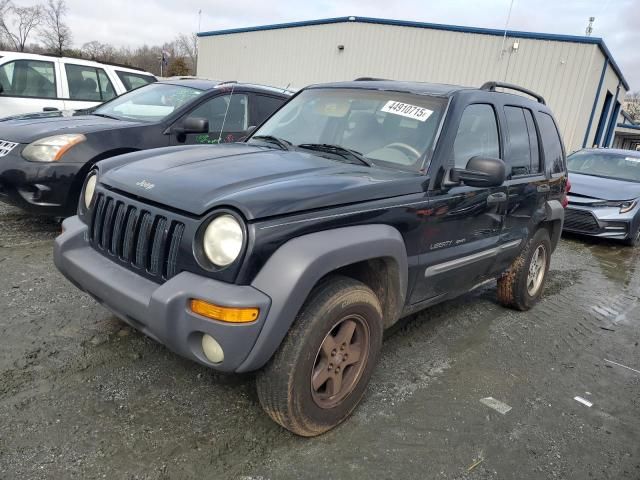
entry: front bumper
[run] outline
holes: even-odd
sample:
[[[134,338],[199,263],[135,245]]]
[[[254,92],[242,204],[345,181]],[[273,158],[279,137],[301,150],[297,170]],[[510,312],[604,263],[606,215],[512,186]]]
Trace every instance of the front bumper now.
[[[30,162],[22,158],[20,153],[24,145],[18,145],[7,155],[0,157],[0,200],[18,207],[32,213],[59,216],[65,215],[75,210],[75,202],[70,203],[69,198],[75,178],[83,164],[75,163],[61,163],[57,162],[47,163]]]
[[[638,225],[637,217],[640,217],[637,211],[638,207],[624,214],[620,214],[618,207],[599,207],[583,206],[570,204],[565,212],[565,220],[563,228],[564,231],[597,237],[624,240],[629,238],[637,231]]]
[[[229,284],[186,272],[181,273],[162,284],[155,283],[115,263],[94,250],[88,243],[88,227],[75,215],[63,221],[63,233],[55,239],[54,260],[57,267],[75,286],[89,294],[130,325],[185,357],[220,371],[232,372],[237,370],[250,353],[266,319],[272,300],[264,293],[251,286]],[[215,321],[200,316],[190,311],[188,304],[191,298],[201,299],[218,305],[230,307],[257,307],[261,310],[258,319],[250,324],[233,324]],[[201,345],[202,336],[205,332],[215,338],[224,350],[224,360],[216,364],[209,361],[204,355]]]

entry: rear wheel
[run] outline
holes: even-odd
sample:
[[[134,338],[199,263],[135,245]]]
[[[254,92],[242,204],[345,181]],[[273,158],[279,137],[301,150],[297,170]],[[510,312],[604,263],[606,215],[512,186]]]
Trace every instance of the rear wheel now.
[[[524,249],[507,270],[498,280],[498,301],[505,306],[521,310],[529,310],[541,297],[550,263],[551,247],[548,231],[541,227],[528,241]]]
[[[377,297],[367,286],[353,279],[335,276],[328,279],[314,289],[273,359],[257,377],[257,390],[261,405],[274,421],[298,435],[307,436],[319,435],[341,423],[356,407],[363,395],[378,357],[382,341],[382,311]]]

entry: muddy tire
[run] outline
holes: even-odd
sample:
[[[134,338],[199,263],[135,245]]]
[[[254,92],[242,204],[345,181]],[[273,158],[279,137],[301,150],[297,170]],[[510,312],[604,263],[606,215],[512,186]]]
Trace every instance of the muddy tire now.
[[[550,238],[547,230],[541,227],[528,241],[522,252],[513,262],[509,268],[498,280],[497,287],[498,301],[504,306],[523,311],[530,310],[541,297],[549,268],[551,252]]]
[[[362,398],[378,358],[382,342],[383,328],[382,310],[378,299],[371,289],[362,283],[347,277],[334,276],[328,278],[313,290],[280,347],[270,362],[257,376],[257,392],[262,407],[271,418],[285,428],[299,435],[309,437],[321,434],[336,426],[348,417]]]

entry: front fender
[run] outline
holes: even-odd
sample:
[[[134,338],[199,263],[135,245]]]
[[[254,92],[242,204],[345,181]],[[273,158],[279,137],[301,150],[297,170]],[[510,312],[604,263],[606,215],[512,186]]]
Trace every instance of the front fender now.
[[[404,240],[396,229],[387,225],[362,225],[329,230],[305,235],[291,240],[283,245],[273,254],[254,279],[252,286],[268,295],[272,302],[268,316],[250,354],[237,371],[244,372],[260,368],[271,358],[289,330],[312,289],[322,277],[340,268],[362,261],[379,258],[390,258],[397,264],[399,301],[395,316],[399,316],[405,302],[408,277],[407,255]]]

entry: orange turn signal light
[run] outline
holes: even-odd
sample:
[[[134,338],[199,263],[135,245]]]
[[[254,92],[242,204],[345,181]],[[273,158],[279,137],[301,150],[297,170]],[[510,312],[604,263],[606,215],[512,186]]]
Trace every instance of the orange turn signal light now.
[[[208,318],[215,320],[232,323],[247,323],[255,321],[259,315],[259,308],[236,308],[219,306],[202,300],[194,299],[190,299],[190,309],[195,313]]]

